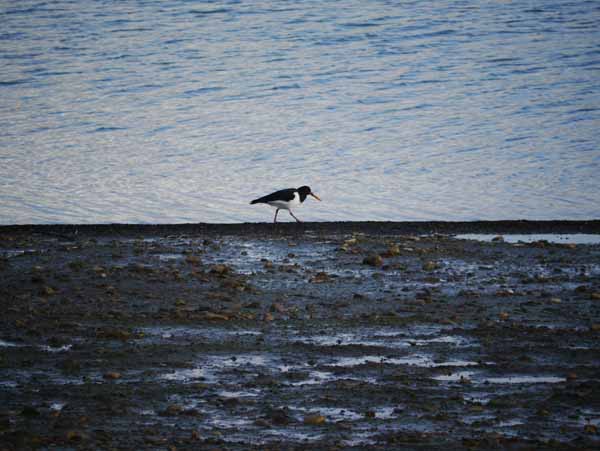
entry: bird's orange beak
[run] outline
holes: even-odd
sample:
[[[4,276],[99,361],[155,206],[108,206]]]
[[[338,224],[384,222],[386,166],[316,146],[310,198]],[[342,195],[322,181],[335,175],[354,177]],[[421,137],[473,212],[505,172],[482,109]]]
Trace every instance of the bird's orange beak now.
[[[318,196],[313,193],[309,193],[310,195],[316,199],[316,200],[321,201],[321,200]]]

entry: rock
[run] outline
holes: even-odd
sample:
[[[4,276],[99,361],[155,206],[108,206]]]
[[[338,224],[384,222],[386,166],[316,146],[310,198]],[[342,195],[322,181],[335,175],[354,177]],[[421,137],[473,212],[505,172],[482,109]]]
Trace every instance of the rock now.
[[[396,244],[391,244],[388,248],[383,255],[385,257],[394,257],[400,255],[401,253],[400,247]]]
[[[546,410],[548,409],[539,408],[541,409],[537,410],[536,415],[543,417],[547,417],[550,416],[550,411]]]
[[[590,298],[593,300],[600,300],[600,292],[593,292],[592,294],[591,292]]]
[[[383,265],[383,259],[380,255],[376,254],[371,254],[363,259],[363,264],[369,265],[371,266],[378,267]]]
[[[590,423],[585,425],[583,431],[584,429],[584,433],[591,434],[596,434],[598,433],[598,429],[596,425]]]
[[[464,384],[471,384],[471,379],[469,377],[462,375],[461,376],[459,382],[459,383]]]
[[[49,296],[55,295],[57,291],[53,288],[49,286],[45,286],[42,290],[42,295]]]
[[[287,308],[283,305],[280,303],[276,302],[271,305],[271,311],[275,311],[279,313],[285,313],[287,312]]]
[[[201,260],[198,256],[192,255],[187,255],[185,259],[185,260],[188,264],[195,265],[199,265],[201,264]]]
[[[555,304],[560,304],[562,303],[561,299],[557,298],[551,298],[549,301],[550,303]]]
[[[271,313],[267,312],[266,312],[263,317],[263,320],[267,322],[270,322],[274,320],[274,316]]]
[[[314,425],[312,426],[320,425],[324,424],[326,422],[326,418],[323,416],[319,414],[310,414],[305,416],[303,422],[307,425]]]
[[[85,438],[84,434],[80,431],[75,430],[71,430],[67,432],[66,437],[68,441],[80,441],[84,439]]]
[[[97,338],[111,339],[116,339],[125,341],[132,337],[129,331],[117,329],[108,328],[99,329],[96,333]]]
[[[164,411],[160,412],[160,415],[165,416],[173,416],[178,415],[184,411],[183,407],[179,405],[173,404],[167,407]]]
[[[343,245],[348,246],[353,246],[357,244],[358,242],[359,241],[355,238],[351,238],[349,239],[344,241]]]
[[[439,268],[439,266],[436,262],[432,261],[428,261],[422,265],[422,269],[425,271],[433,271]]]
[[[504,242],[505,240],[503,236],[501,235],[496,235],[498,236],[493,237],[491,241],[494,242]]]
[[[198,431],[195,430],[191,432],[191,434],[190,439],[194,441],[198,441],[202,438],[201,437]]]
[[[291,420],[289,415],[287,409],[270,409],[266,415],[266,419],[270,420],[270,422],[274,425],[280,426],[284,426],[290,424]]]
[[[122,377],[121,373],[117,372],[107,372],[103,374],[103,378],[107,380],[114,380],[119,379]]]
[[[254,423],[255,425],[260,427],[267,428],[271,427],[271,424],[266,420],[262,418],[257,418]]]
[[[425,300],[432,300],[432,294],[430,290],[426,288],[424,288],[415,293],[416,299]]]
[[[327,273],[323,272],[319,272],[309,281],[312,283],[326,283],[331,281],[330,277]]]
[[[510,316],[507,312],[500,312],[499,316],[501,320],[508,320]]]
[[[200,319],[212,321],[226,321],[230,319],[227,315],[223,314],[206,311],[207,312],[202,312],[199,316]]]
[[[215,266],[214,264],[210,270],[210,273],[215,274],[222,276],[226,275],[231,273],[232,271],[230,267],[224,264],[216,264]]]

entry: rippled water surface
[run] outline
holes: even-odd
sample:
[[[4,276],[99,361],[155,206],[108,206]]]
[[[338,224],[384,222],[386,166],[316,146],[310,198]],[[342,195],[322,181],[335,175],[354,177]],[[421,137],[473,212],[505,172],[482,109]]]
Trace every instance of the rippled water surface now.
[[[600,40],[600,5],[597,1],[430,2],[358,1],[88,1],[0,1],[0,223],[88,222],[227,222],[272,220],[268,206],[250,206],[247,201],[276,189],[309,184],[324,202],[308,202],[296,214],[304,220],[541,219],[600,217]]]

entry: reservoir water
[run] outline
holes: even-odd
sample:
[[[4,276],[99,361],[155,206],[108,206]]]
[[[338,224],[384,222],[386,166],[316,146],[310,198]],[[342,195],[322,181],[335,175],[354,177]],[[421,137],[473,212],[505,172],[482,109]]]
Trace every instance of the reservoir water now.
[[[125,222],[138,223],[271,221],[273,212],[267,207],[247,204],[251,199],[281,188],[310,185],[324,202],[309,201],[295,212],[303,220],[389,220],[584,219],[600,217],[600,3],[596,1],[313,1],[309,0],[281,1],[13,1],[0,0],[0,224]]]

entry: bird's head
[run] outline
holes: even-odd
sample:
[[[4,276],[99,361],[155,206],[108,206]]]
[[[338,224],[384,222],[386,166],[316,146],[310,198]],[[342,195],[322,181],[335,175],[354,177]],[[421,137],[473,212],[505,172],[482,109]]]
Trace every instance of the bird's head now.
[[[321,201],[321,199],[310,190],[312,189],[308,186],[303,186],[297,189],[300,195],[302,200],[303,200],[309,195],[315,198],[316,200]]]

